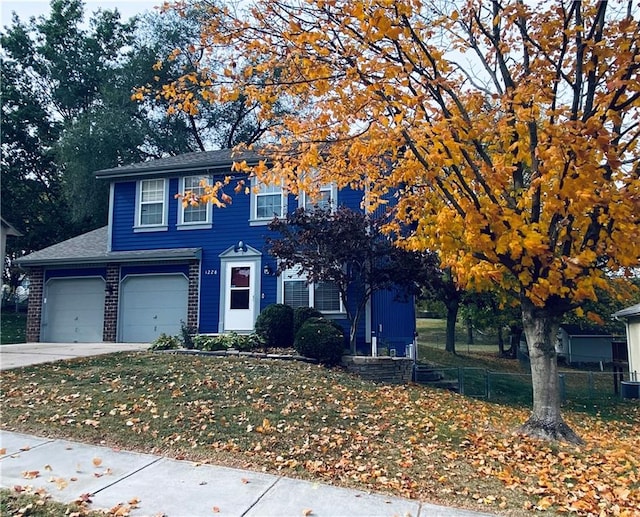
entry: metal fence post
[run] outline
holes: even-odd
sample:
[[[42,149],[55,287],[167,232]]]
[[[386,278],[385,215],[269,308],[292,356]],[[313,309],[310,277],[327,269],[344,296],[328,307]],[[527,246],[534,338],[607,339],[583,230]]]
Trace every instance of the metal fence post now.
[[[458,369],[458,381],[459,393],[464,396],[464,369],[460,367]]]
[[[490,376],[490,372],[487,368],[487,370],[485,370],[486,376],[486,394],[487,400],[491,400],[491,391]]]

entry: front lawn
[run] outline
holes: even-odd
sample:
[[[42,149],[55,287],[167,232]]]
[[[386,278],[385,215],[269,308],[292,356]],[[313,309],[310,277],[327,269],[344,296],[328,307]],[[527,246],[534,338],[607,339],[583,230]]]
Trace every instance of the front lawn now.
[[[386,386],[364,381],[342,371],[304,363],[238,358],[220,358],[143,353],[114,355],[82,359],[3,372],[1,395],[3,428],[73,439],[204,462],[210,462],[259,470],[510,515],[528,515],[536,507],[582,514],[628,510],[630,515],[640,510],[640,462],[639,405],[632,402],[618,406],[616,420],[567,413],[567,419],[587,443],[582,447],[543,443],[512,435],[512,430],[527,417],[527,411],[465,398],[454,393],[417,386]]]
[[[26,339],[26,314],[21,312],[7,311],[3,311],[0,315],[0,344],[4,344],[25,343]]]

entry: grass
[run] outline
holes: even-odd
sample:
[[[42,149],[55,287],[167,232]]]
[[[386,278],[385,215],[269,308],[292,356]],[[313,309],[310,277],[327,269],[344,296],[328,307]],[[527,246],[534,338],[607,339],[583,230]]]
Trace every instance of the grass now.
[[[60,437],[180,458],[259,470],[508,515],[526,515],[537,506],[548,507],[551,515],[569,510],[575,502],[575,478],[580,477],[580,483],[599,483],[598,501],[605,513],[613,507],[639,509],[640,496],[626,495],[627,487],[637,492],[640,460],[635,453],[640,445],[637,429],[640,407],[632,403],[617,406],[614,420],[569,413],[565,417],[588,443],[582,448],[537,442],[511,433],[527,417],[527,410],[466,398],[451,392],[419,386],[388,386],[365,381],[335,368],[331,370],[315,365],[244,358],[221,358],[142,353],[111,355],[36,366],[3,372],[0,401],[3,408],[2,428]]]
[[[417,325],[419,334],[418,357],[421,362],[437,365],[443,372],[447,380],[458,381],[462,385],[465,395],[482,398],[486,398],[488,392],[490,400],[518,407],[530,407],[532,403],[532,392],[529,367],[528,363],[502,357],[498,353],[497,337],[486,333],[471,346],[459,341],[456,344],[457,355],[453,355],[444,350],[445,321],[433,319],[417,319]],[[613,375],[611,370],[602,372],[594,368],[583,370],[572,367],[560,366],[559,371],[563,374],[564,391],[564,406],[570,409],[597,415],[615,417],[615,407],[620,401],[614,390]],[[458,326],[456,337],[466,339],[466,328]]]
[[[0,344],[26,343],[26,314],[19,312],[3,311],[0,316]]]
[[[28,490],[20,493],[6,489],[0,489],[0,516],[56,517],[69,517],[69,515],[98,517],[105,514],[102,512],[94,512],[88,511],[84,505],[74,504],[64,504],[51,500],[50,496],[43,492],[35,493]]]

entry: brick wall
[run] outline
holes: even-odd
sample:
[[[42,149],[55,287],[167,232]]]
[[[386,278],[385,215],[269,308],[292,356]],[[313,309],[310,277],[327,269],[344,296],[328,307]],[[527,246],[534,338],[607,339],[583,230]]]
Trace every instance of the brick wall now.
[[[103,337],[103,341],[108,342],[115,342],[117,338],[117,325],[118,307],[120,268],[118,265],[111,264],[107,265],[105,299],[104,316]]]
[[[187,326],[191,328],[198,328],[199,295],[199,291],[200,261],[194,261],[189,264],[189,277],[188,296],[187,319]]]
[[[30,280],[27,316],[26,342],[40,342],[40,336],[43,300],[43,293],[44,271],[42,267],[34,267],[29,270],[29,280]]]

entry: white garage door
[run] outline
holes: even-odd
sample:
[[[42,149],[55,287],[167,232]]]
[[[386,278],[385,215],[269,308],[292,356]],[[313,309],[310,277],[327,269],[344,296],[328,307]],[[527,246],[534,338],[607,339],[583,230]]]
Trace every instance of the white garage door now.
[[[179,333],[181,326],[181,321],[187,321],[188,280],[183,274],[173,274],[169,275],[154,275],[132,276],[126,277],[122,284],[120,294],[120,314],[119,318],[120,342],[148,343],[153,341],[162,333],[169,335],[175,335]]]
[[[42,331],[41,340],[45,342],[75,342],[79,343],[102,342],[103,338],[105,283],[102,278],[62,278],[49,280],[46,284],[43,310]]]

